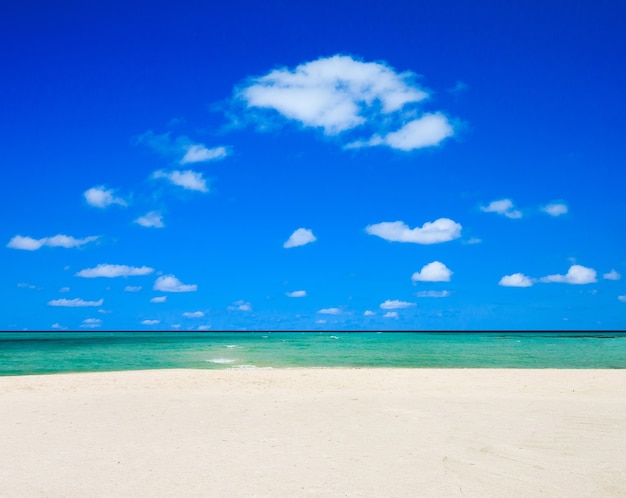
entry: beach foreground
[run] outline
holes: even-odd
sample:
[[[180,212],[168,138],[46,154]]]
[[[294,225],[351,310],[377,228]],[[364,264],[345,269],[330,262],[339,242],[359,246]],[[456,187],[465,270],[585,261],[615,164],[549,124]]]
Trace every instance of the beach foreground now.
[[[0,377],[0,496],[191,496],[236,497],[354,496],[373,497],[457,496],[561,496],[565,497],[626,496],[626,370],[410,369],[236,369],[230,370],[170,370],[7,377]]]

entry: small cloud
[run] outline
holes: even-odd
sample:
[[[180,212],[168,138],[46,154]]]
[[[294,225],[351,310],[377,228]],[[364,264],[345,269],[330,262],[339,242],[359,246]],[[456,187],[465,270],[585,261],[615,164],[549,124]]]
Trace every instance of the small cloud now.
[[[36,289],[36,287],[35,285],[22,282],[17,284],[17,287],[20,288]]]
[[[140,286],[125,286],[124,291],[129,292],[138,292],[142,290],[142,287]]]
[[[59,292],[65,293],[70,291],[70,287],[63,287],[59,289]]]
[[[388,310],[399,309],[409,308],[410,307],[415,306],[415,303],[408,302],[397,300],[387,300],[381,304],[379,308]]]
[[[154,319],[146,319],[140,322],[143,325],[156,325],[160,323],[160,320]]]
[[[620,295],[617,297],[619,301],[624,302],[626,302],[626,295]]]
[[[182,313],[183,316],[187,318],[200,318],[204,317],[204,313],[200,311],[195,311],[197,312],[186,312]]]
[[[126,201],[119,197],[116,197],[113,189],[107,189],[103,186],[97,186],[89,189],[83,194],[87,203],[93,207],[104,208],[114,204],[122,206],[127,206]]]
[[[295,298],[306,297],[307,295],[306,291],[304,290],[296,290],[298,291],[287,292],[286,295],[288,297]]]
[[[79,247],[90,242],[97,240],[99,236],[91,236],[81,239],[77,239],[73,237],[61,234],[59,234],[52,237],[46,237],[39,239],[17,235],[12,238],[7,245],[8,248],[23,250],[28,250],[32,251],[37,250],[44,246],[53,247],[59,247],[70,248]]]
[[[167,298],[167,296],[157,296],[159,297],[154,297],[150,299],[150,302],[155,303],[162,303],[166,302]]]
[[[558,202],[554,202],[546,205],[541,208],[541,212],[542,211],[551,216],[556,217],[568,213],[568,206],[564,203]]]
[[[315,321],[315,323],[320,324],[326,324],[327,322],[327,320],[323,319],[319,319]]]
[[[438,291],[430,290],[428,291],[421,291],[417,293],[417,297],[424,298],[444,298],[449,296],[452,294],[448,291],[446,290]]]
[[[311,243],[317,240],[311,229],[299,228],[293,232],[289,238],[283,245],[284,248],[289,248],[301,246]]]
[[[67,327],[63,326],[58,323],[54,323],[51,327],[52,329],[59,330],[67,330]]]
[[[153,173],[152,177],[156,179],[164,178],[174,185],[179,186],[187,190],[199,191],[205,193],[209,191],[206,182],[201,173],[188,170],[182,171],[176,170],[168,172],[163,170],[158,170]]]
[[[499,200],[493,201],[486,206],[480,206],[481,211],[486,212],[493,212],[504,216],[513,219],[518,219],[523,217],[522,212],[514,208],[513,202],[509,199],[503,199]]]
[[[603,274],[603,278],[609,280],[619,280],[621,279],[621,275],[614,269],[613,268],[610,272]]]
[[[151,228],[149,227],[156,228],[162,228],[165,226],[162,220],[162,216],[159,212],[155,211],[151,211],[142,216],[141,216],[134,220],[134,222],[141,226]]]
[[[542,282],[551,283],[583,284],[587,284],[597,282],[596,276],[597,274],[594,269],[585,267],[580,265],[572,265],[568,270],[567,274],[563,275],[556,274],[547,276],[540,279]]]
[[[203,162],[225,158],[229,154],[226,148],[222,146],[209,149],[204,144],[195,144],[187,147],[184,157],[181,159],[180,164]]]
[[[154,272],[154,269],[146,266],[138,267],[123,265],[100,264],[96,266],[97,267],[84,269],[76,273],[76,276],[87,278],[96,278],[101,277],[110,278],[134,276],[142,276],[150,274]]]
[[[363,316],[375,316],[376,314],[375,312],[370,310],[366,310],[363,314]]]
[[[413,282],[421,281],[426,282],[448,282],[453,272],[446,267],[446,265],[438,261],[434,261],[422,267],[421,271],[413,273],[412,278]]]
[[[157,278],[153,287],[154,291],[155,290],[166,292],[193,292],[197,290],[197,284],[184,284],[173,275],[164,275]]]
[[[207,331],[211,329],[211,325],[200,325],[202,326],[198,326],[197,329],[199,331]]]
[[[476,237],[472,237],[465,242],[465,244],[470,245],[478,244],[482,243],[482,239]]]
[[[390,311],[383,314],[383,318],[391,318],[398,319],[399,317],[398,313],[395,311]]]
[[[498,285],[502,286],[513,287],[529,287],[533,285],[532,279],[521,273],[515,273],[515,274],[503,276],[499,281]]]
[[[233,311],[251,311],[252,309],[251,304],[242,300],[239,300],[234,302],[232,306],[228,306],[227,309]]]
[[[316,313],[323,314],[333,315],[337,315],[341,314],[341,310],[338,308],[334,307],[332,308],[326,308],[318,310],[318,312]]]
[[[422,227],[410,228],[401,221],[389,222],[384,222],[366,226],[366,232],[392,242],[404,242],[422,244],[432,244],[446,242],[458,238],[461,234],[462,226],[450,219],[446,218],[440,218],[432,222],[425,222]]]
[[[88,318],[84,320],[83,321],[81,325],[82,328],[95,328],[100,327],[103,323],[101,319],[93,318]]]
[[[48,305],[52,306],[65,307],[97,307],[102,305],[104,301],[103,299],[96,301],[86,301],[78,298],[72,299],[67,299],[63,298],[49,301]]]

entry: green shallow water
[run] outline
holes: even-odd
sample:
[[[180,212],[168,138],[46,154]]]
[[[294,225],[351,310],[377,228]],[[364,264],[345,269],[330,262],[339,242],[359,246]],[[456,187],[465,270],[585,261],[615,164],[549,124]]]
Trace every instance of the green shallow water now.
[[[174,368],[223,369],[228,368],[349,367],[442,368],[626,368],[626,333],[548,333],[544,332],[520,333],[491,332],[487,333],[371,332],[167,332],[67,332],[57,333],[0,333],[0,376],[13,375]]]

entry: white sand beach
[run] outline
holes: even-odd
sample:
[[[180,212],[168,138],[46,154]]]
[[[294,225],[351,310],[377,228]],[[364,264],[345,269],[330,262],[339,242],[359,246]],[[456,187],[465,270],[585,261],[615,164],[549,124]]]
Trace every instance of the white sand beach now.
[[[234,370],[173,370],[9,377],[0,377],[0,497],[193,496],[226,497],[530,497],[626,497],[626,370],[402,369],[316,369]]]

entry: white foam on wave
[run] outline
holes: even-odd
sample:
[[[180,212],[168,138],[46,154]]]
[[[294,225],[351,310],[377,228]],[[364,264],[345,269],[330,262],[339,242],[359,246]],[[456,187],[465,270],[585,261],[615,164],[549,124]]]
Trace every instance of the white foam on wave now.
[[[217,364],[228,364],[233,363],[237,360],[234,359],[224,358],[212,358],[214,359],[209,359],[205,361]]]
[[[230,344],[232,345],[227,345],[226,348],[240,348],[242,347],[238,345],[234,345]]]

